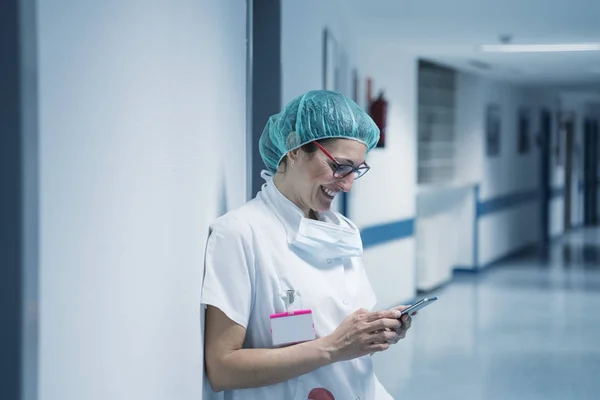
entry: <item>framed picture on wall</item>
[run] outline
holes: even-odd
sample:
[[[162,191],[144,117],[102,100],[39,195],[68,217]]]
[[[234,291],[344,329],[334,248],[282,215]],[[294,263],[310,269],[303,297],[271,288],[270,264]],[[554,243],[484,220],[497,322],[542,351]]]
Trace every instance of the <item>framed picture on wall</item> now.
[[[501,143],[501,110],[499,105],[495,104],[489,104],[486,109],[485,125],[486,151],[487,156],[492,157],[500,155]]]
[[[323,29],[323,41],[322,58],[323,62],[322,69],[322,88],[326,90],[332,90],[337,91],[351,98],[353,95],[353,87],[350,64],[350,58],[342,43],[336,40],[332,33],[328,28]]]
[[[530,149],[530,138],[531,140],[529,129],[530,131],[530,114],[528,108],[521,108],[518,112],[518,131],[517,149],[519,154],[525,154],[529,153]]]
[[[359,95],[360,97],[359,90],[359,77],[358,72],[356,68],[353,69],[352,78],[352,98],[356,103],[360,105],[359,100]]]
[[[322,69],[322,88],[326,90],[335,90],[337,77],[336,71],[338,70],[337,59],[338,45],[330,31],[326,28],[323,29],[323,41],[322,58],[323,62]]]

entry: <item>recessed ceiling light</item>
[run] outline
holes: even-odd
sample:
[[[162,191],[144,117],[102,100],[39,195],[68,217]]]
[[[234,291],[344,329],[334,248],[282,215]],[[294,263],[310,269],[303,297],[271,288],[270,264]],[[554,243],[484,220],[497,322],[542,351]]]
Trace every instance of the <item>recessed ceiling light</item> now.
[[[511,44],[489,45],[484,45],[480,47],[480,50],[484,52],[518,53],[558,52],[575,52],[596,51],[600,51],[600,43],[574,43],[572,44]]]

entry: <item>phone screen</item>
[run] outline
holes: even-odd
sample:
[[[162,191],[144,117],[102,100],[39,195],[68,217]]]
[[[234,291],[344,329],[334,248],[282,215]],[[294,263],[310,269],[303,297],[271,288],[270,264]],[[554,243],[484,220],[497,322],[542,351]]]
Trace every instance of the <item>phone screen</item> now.
[[[409,314],[419,310],[429,305],[438,300],[438,298],[436,297],[432,297],[430,298],[426,298],[422,299],[409,307],[403,311],[402,310],[402,315]]]

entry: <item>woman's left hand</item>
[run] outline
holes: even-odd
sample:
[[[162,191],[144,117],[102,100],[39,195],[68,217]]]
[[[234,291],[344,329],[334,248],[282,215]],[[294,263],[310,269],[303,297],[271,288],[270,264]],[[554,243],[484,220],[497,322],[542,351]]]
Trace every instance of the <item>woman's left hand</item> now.
[[[414,312],[409,315],[403,315],[400,319],[401,324],[399,328],[393,329],[389,328],[385,328],[385,330],[390,331],[395,331],[397,334],[397,338],[392,341],[388,340],[387,342],[392,345],[397,343],[400,340],[405,338],[408,330],[410,329],[412,321],[412,317],[418,313]],[[410,306],[399,306],[392,309],[402,311]]]
[[[406,338],[406,334],[409,329],[410,329],[412,321],[412,316],[416,315],[417,313],[418,312],[414,312],[410,315],[407,314],[402,316],[400,319],[402,325],[398,328],[394,330],[398,333],[398,340]],[[395,309],[401,311],[402,311],[410,306],[399,306],[394,308]]]

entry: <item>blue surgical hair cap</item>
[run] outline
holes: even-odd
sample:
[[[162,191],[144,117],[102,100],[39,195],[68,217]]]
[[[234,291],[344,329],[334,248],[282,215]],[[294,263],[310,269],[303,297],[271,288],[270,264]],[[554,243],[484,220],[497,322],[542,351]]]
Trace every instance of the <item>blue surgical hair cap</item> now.
[[[368,151],[374,148],[379,140],[380,132],[378,127],[369,115],[356,103],[339,92],[323,90],[314,90],[296,98],[287,104],[281,112],[270,117],[263,131],[259,141],[259,148],[261,156],[268,170],[275,172],[283,158],[289,152],[316,140],[341,138],[355,140],[366,145]]]

